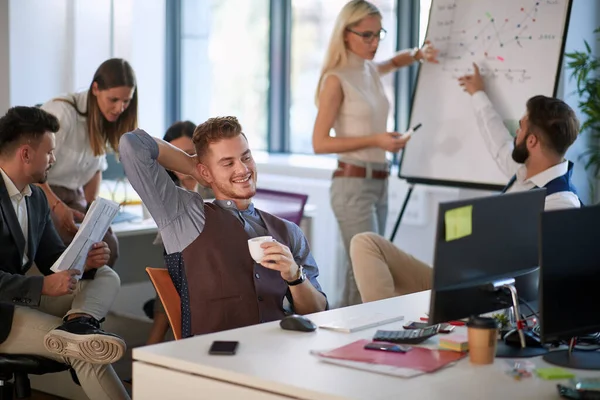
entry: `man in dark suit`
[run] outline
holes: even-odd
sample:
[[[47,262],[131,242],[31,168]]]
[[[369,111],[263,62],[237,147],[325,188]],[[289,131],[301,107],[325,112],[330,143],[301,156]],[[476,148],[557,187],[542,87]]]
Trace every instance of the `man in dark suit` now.
[[[65,249],[50,217],[50,208],[42,190],[34,184],[45,182],[49,170],[54,162],[55,133],[59,128],[58,120],[52,115],[36,107],[13,107],[0,120],[0,353],[33,354],[51,358],[69,365],[75,370],[82,387],[90,399],[128,399],[128,395],[110,364],[120,358],[125,350],[125,344],[121,337],[100,330],[100,323],[108,312],[119,290],[120,282],[118,275],[106,265],[111,251],[104,242],[94,244],[88,254],[83,277],[75,269],[53,273],[50,269]],[[43,276],[25,276],[34,262]]]

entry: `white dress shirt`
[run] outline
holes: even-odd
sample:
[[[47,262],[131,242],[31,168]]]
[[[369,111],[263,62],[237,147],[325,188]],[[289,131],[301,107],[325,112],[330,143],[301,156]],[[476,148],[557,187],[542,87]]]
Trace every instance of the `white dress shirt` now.
[[[513,192],[529,190],[538,187],[543,187],[551,181],[567,173],[568,169],[568,161],[565,161],[527,179],[526,178],[527,173],[526,166],[515,162],[512,157],[512,153],[514,146],[512,137],[485,92],[479,91],[472,95],[472,102],[479,130],[490,153],[503,173],[509,178],[516,174],[516,180],[507,192]],[[552,210],[570,208],[580,208],[579,198],[573,192],[564,191],[545,196],[545,210]]]
[[[25,239],[25,246],[23,254],[23,266],[28,262],[28,220],[27,203],[25,197],[31,196],[32,191],[29,185],[26,185],[23,191],[19,191],[11,179],[7,175],[0,167],[0,173],[3,179],[16,214]]]
[[[56,148],[54,152],[56,161],[48,174],[48,183],[52,185],[61,186],[69,189],[76,190],[89,182],[96,172],[107,170],[106,155],[95,156],[91,147],[87,125],[87,118],[77,113],[74,107],[63,101],[51,100],[40,106],[44,110],[56,116],[59,121],[60,128],[56,135]],[[60,97],[75,102],[80,111],[86,112],[88,91],[84,91]]]

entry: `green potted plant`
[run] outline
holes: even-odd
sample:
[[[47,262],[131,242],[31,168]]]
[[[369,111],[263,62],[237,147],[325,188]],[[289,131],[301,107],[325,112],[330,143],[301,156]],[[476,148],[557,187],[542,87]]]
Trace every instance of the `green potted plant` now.
[[[591,47],[587,41],[584,41],[585,47],[585,51],[576,51],[565,54],[567,60],[567,66],[571,73],[571,78],[576,80],[576,92],[579,96],[578,106],[583,116],[583,121],[581,127],[581,132],[588,134],[588,148],[582,153],[581,158],[585,160],[585,168],[592,172],[592,177],[594,181],[592,185],[592,195],[596,192],[598,179],[600,179],[600,59],[598,55],[595,55]],[[598,36],[597,40],[600,41],[600,26],[593,31]]]
[[[578,106],[583,116],[583,121],[581,125],[581,132],[588,134],[588,145],[586,150],[581,154],[580,158],[585,160],[585,168],[592,172],[593,181],[591,185],[593,202],[596,200],[597,184],[600,177],[600,59],[592,50],[588,42],[584,40],[585,47],[585,51],[575,51],[571,53],[564,53],[567,60],[567,66],[571,71],[571,78],[576,80],[577,84],[576,92],[579,96]],[[593,32],[598,35],[597,41],[600,41],[600,26]]]

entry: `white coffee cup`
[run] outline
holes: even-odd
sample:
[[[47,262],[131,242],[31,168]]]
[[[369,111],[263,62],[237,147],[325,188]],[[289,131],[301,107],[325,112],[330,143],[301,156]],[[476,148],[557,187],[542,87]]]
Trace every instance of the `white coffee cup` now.
[[[248,240],[248,245],[251,257],[255,260],[256,263],[260,263],[264,255],[264,250],[261,246],[262,243],[267,242],[273,241],[272,236],[262,236],[254,238]]]

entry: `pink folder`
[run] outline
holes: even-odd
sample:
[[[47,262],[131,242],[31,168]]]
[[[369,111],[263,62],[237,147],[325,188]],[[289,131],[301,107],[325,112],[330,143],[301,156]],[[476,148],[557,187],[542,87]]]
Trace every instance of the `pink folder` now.
[[[409,351],[405,353],[398,353],[364,349],[365,345],[371,341],[368,340],[360,340],[332,350],[320,353],[318,354],[324,357],[338,359],[363,362],[368,363],[389,365],[401,368],[406,368],[418,370],[424,372],[433,372],[447,365],[463,358],[468,353],[440,350],[433,350],[421,347],[414,347]]]

